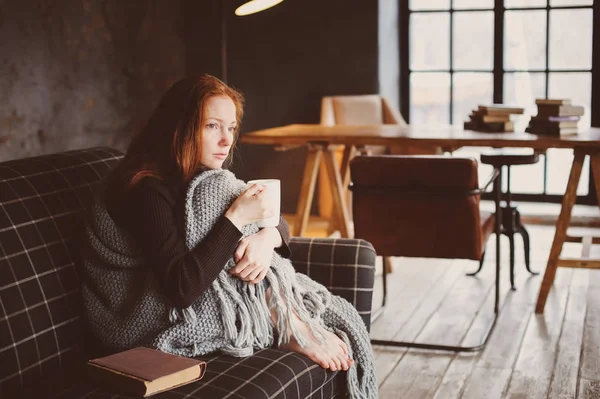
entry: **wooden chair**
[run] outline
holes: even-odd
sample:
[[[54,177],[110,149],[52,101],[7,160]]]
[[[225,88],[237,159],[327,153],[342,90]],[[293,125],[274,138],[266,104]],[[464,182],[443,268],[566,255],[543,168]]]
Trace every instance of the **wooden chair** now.
[[[501,210],[499,206],[501,181],[496,169],[483,187],[479,188],[477,161],[473,158],[434,155],[416,156],[377,155],[373,156],[356,156],[350,164],[353,198],[353,209],[355,236],[371,242],[377,254],[384,258],[383,277],[384,296],[381,309],[384,309],[387,295],[386,265],[394,257],[456,258],[482,261],[487,241],[492,233],[496,233],[496,268],[494,320],[492,325],[480,346],[464,347],[396,341],[372,340],[372,344],[456,351],[474,351],[482,349],[486,345],[497,318],[499,300],[500,246],[500,230]],[[493,183],[497,193],[495,214],[480,211],[480,195]]]

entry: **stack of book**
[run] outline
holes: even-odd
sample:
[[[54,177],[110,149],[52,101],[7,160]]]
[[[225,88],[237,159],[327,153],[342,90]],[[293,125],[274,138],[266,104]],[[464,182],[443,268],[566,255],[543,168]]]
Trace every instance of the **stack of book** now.
[[[536,103],[538,110],[538,114],[530,119],[529,126],[524,130],[527,132],[540,135],[557,136],[570,135],[574,135],[578,133],[578,123],[584,112],[584,107],[571,104],[571,99],[536,99]]]
[[[464,123],[464,129],[485,132],[514,132],[514,125],[512,120],[511,122],[511,115],[519,114],[523,114],[525,108],[511,106],[502,104],[494,104],[490,105],[479,105],[477,110],[473,110],[469,116],[470,120]]]

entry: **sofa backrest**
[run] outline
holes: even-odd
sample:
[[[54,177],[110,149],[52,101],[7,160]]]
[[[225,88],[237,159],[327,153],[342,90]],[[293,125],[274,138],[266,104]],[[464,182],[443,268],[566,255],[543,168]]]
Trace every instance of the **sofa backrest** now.
[[[27,386],[58,385],[66,372],[82,361],[81,304],[75,264],[78,257],[76,237],[81,234],[81,222],[84,209],[90,204],[93,191],[98,183],[123,155],[116,150],[108,148],[91,148],[0,163],[0,393],[13,392]]]

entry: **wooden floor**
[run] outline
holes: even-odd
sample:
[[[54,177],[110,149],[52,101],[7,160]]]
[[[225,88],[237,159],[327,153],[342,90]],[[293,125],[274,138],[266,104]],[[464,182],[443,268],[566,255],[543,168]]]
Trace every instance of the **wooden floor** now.
[[[544,315],[535,315],[534,308],[543,274],[532,276],[525,270],[522,244],[517,236],[516,261],[516,291],[510,291],[508,273],[508,240],[503,236],[502,247],[501,309],[496,327],[485,350],[472,354],[457,354],[378,346],[374,347],[381,398],[465,398],[482,399],[505,398],[600,398],[600,270],[566,269],[559,268],[554,286],[549,295]],[[372,338],[410,340],[457,345],[476,345],[484,335],[493,315],[494,236],[491,237],[483,270],[477,277],[469,277],[464,274],[477,268],[475,261],[394,258],[394,272],[388,276],[389,291],[388,305],[384,313],[372,326]],[[527,226],[532,240],[532,269],[543,273],[553,237],[552,226]],[[380,305],[382,292],[380,276],[376,283],[374,309]],[[566,244],[562,254],[579,255],[580,247],[576,244]]]

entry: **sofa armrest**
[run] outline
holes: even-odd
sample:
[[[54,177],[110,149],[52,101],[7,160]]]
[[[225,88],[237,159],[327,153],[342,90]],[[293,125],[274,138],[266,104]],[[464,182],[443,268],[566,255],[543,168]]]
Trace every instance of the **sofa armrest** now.
[[[334,294],[342,297],[355,306],[369,330],[370,327],[375,270],[376,254],[374,248],[369,242],[359,239],[302,238],[293,236],[290,241],[291,260],[296,270],[307,275],[327,288]]]

